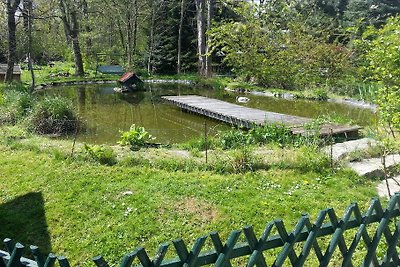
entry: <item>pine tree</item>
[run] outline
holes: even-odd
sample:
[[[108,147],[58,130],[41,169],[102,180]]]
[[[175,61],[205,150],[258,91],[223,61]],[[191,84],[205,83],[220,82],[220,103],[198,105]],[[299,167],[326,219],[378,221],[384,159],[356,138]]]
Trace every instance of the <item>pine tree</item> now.
[[[180,5],[181,1],[180,0],[164,1],[161,2],[156,11],[155,17],[157,22],[154,27],[154,47],[152,53],[152,57],[151,64],[154,72],[166,74],[175,74],[177,70],[177,59],[179,24],[181,9]],[[193,23],[194,15],[192,3],[188,3],[182,30],[181,51],[181,71],[192,71],[196,48],[194,41],[195,39],[193,27]]]

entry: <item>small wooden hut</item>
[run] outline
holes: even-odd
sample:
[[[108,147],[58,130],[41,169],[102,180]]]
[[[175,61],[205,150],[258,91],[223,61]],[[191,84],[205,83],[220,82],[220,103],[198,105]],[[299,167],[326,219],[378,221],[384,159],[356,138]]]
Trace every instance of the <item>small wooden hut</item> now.
[[[143,86],[143,81],[133,72],[126,72],[118,81],[118,82],[121,86],[131,90],[134,89],[138,89]]]
[[[13,71],[13,80],[20,81],[21,81],[21,68],[17,65],[15,65]],[[3,82],[5,80],[5,76],[7,71],[7,64],[0,64],[0,82]]]

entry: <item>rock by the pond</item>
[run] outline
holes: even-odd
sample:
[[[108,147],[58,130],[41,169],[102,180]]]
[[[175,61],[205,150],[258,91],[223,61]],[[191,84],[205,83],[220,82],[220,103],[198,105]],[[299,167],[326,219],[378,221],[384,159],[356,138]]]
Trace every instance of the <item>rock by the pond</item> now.
[[[388,180],[388,184],[386,184],[386,180],[383,180],[379,183],[377,187],[378,195],[381,197],[389,197],[388,186],[389,188],[390,194],[392,195],[395,193],[400,191],[400,176],[396,176],[398,177],[389,178]]]
[[[382,162],[381,158],[373,158],[369,159],[365,159],[359,162],[352,162],[348,164],[349,167],[355,171],[358,175],[363,176],[369,178],[384,178],[384,174]],[[395,155],[390,155],[386,157],[386,167],[390,169],[391,168],[395,166],[400,164],[400,154],[393,154]]]
[[[368,138],[363,138],[361,139],[360,139],[348,141],[341,143],[337,143],[332,146],[332,157],[334,160],[338,160],[343,158],[350,153],[356,151],[360,150],[369,149],[368,148],[376,145],[376,141],[374,139]],[[331,146],[328,146],[323,148],[323,150],[326,154],[330,155],[331,151]]]

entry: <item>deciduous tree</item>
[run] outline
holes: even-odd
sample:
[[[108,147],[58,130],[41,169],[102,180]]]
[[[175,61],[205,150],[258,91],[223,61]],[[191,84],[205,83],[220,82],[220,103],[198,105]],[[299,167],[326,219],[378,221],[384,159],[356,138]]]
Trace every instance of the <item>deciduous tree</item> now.
[[[64,28],[66,35],[67,41],[71,42],[73,50],[74,55],[75,69],[75,75],[80,76],[84,76],[84,71],[83,62],[80,43],[79,40],[79,36],[80,30],[78,22],[78,8],[74,1],[66,0],[59,0],[59,6],[61,13],[61,18],[63,22]]]
[[[7,14],[8,36],[8,44],[7,67],[7,71],[5,77],[5,81],[7,82],[11,82],[13,78],[13,71],[14,65],[16,61],[17,41],[16,40],[16,23],[15,18],[17,9],[20,3],[20,0],[7,0]]]

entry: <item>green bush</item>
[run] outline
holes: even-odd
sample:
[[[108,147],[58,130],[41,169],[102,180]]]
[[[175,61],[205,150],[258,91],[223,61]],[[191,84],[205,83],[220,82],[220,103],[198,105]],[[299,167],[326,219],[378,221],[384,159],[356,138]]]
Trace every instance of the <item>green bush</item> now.
[[[102,145],[94,145],[92,146],[85,144],[84,147],[87,154],[94,160],[98,162],[103,165],[107,165],[111,166],[116,164],[117,162],[116,155],[112,148]]]
[[[319,88],[315,89],[313,93],[314,93],[314,98],[315,96],[316,100],[325,101],[329,99],[328,95],[328,91],[324,88]]]
[[[77,130],[79,126],[79,120],[77,115],[75,112],[71,102],[69,100],[59,97],[47,97],[37,102],[31,114],[28,119],[29,129],[37,133],[42,134],[67,134],[73,132]]]
[[[23,118],[31,111],[33,103],[33,97],[29,93],[25,91],[13,90],[4,90],[1,97],[0,104],[0,122],[15,123],[19,120]]]
[[[246,147],[244,147],[236,151],[234,151],[232,159],[232,167],[234,172],[237,173],[242,173],[250,171],[251,171],[255,170],[256,160],[253,153],[252,154],[252,150]]]
[[[217,142],[216,140],[217,145],[223,149],[231,149],[240,147],[244,145],[247,145],[251,143],[251,139],[248,132],[243,131],[238,129],[234,129],[220,133],[217,137]]]
[[[134,124],[131,126],[129,131],[120,131],[121,136],[119,141],[117,143],[123,146],[130,145],[132,150],[137,150],[150,144],[150,141],[154,140],[155,138],[146,131],[144,127],[139,127]]]

